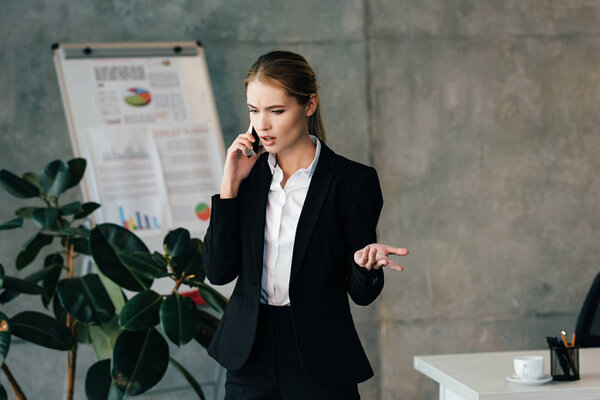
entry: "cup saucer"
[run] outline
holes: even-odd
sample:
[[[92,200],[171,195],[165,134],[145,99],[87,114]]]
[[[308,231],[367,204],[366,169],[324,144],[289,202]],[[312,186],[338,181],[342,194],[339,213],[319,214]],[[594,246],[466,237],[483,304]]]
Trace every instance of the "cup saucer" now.
[[[518,384],[527,385],[541,385],[546,383],[552,380],[552,376],[545,374],[540,377],[536,379],[522,379],[517,376],[513,374],[514,375],[506,376],[506,378],[509,382]]]

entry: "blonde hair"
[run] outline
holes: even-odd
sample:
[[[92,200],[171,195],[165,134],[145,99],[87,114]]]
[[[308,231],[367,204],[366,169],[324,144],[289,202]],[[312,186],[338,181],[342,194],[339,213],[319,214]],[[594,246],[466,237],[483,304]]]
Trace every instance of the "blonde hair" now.
[[[277,50],[260,56],[257,60],[251,67],[244,82],[245,89],[247,89],[249,82],[256,80],[279,87],[284,90],[291,96],[295,97],[301,106],[306,105],[313,93],[318,94],[318,87],[315,74],[313,70],[303,56],[289,51],[285,51]],[[325,144],[326,138],[325,129],[322,122],[320,110],[320,103],[318,103],[316,110],[308,119],[308,127],[309,133],[315,135]]]

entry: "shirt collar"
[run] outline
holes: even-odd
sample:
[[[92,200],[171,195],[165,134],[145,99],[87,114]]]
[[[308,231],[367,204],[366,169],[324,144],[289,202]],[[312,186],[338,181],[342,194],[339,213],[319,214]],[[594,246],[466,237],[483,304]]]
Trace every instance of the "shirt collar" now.
[[[314,135],[309,134],[311,140],[313,144],[316,144],[316,149],[315,156],[311,164],[306,168],[301,168],[297,171],[303,171],[308,174],[309,179],[313,175],[317,165],[320,153],[321,147],[321,141]],[[279,165],[276,165],[277,161],[275,153],[269,153],[268,159],[268,163],[273,175],[275,168],[280,169]]]

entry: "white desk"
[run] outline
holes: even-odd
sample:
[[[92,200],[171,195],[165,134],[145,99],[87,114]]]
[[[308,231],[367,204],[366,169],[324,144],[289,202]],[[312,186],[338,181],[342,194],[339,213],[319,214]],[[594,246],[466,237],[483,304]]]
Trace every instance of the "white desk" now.
[[[529,351],[484,353],[418,356],[414,356],[414,368],[428,377],[439,383],[440,390],[439,395],[439,400],[473,400],[477,399],[492,400],[507,400],[511,399],[526,400],[600,400],[600,348],[585,348],[580,350],[580,380],[568,382],[562,381],[554,381],[538,386],[526,386],[508,382],[505,377],[513,373],[513,357],[525,355],[542,355],[545,360],[545,373],[550,375],[550,349]]]

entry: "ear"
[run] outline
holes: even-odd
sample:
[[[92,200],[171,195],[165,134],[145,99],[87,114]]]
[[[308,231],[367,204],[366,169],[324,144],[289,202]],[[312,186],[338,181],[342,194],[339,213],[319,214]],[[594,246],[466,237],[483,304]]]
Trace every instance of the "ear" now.
[[[311,94],[309,99],[306,105],[305,106],[305,113],[306,117],[310,117],[314,112],[316,112],[319,100],[318,96],[316,93],[312,93],[314,94]]]

